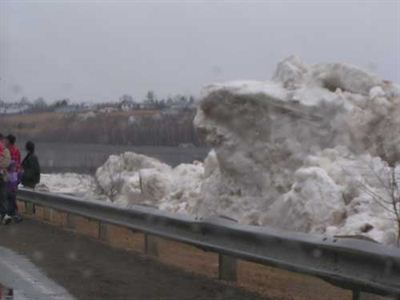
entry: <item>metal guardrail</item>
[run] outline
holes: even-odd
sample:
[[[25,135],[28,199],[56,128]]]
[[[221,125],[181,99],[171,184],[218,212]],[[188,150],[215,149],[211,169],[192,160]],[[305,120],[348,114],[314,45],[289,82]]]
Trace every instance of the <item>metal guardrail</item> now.
[[[134,206],[128,209],[122,208],[97,201],[85,201],[73,197],[21,189],[18,193],[19,200],[112,224],[118,225],[149,234],[188,244],[209,251],[295,272],[319,277],[333,284],[353,291],[353,299],[359,299],[360,292],[365,292],[400,298],[400,249],[362,240],[343,238],[333,238],[324,236],[290,232],[264,227],[240,225],[234,222],[220,218],[212,218],[201,220],[188,216],[174,214],[143,206]]]

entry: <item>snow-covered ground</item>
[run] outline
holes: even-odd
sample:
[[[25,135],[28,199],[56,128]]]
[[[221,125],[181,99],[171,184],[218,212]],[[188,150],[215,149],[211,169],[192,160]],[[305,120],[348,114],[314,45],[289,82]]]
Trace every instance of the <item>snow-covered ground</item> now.
[[[44,175],[43,182],[51,191],[82,194],[86,192],[86,196],[100,195],[105,196],[116,204],[127,206],[131,203],[144,203],[173,212],[186,213],[198,216],[221,215],[236,219],[240,223],[260,225],[270,225],[290,230],[333,235],[362,235],[386,244],[395,244],[398,233],[395,212],[400,210],[399,196],[400,160],[400,91],[399,87],[355,67],[343,64],[330,64],[306,65],[299,58],[292,56],[280,63],[271,82],[239,81],[213,85],[206,88],[195,119],[195,125],[213,149],[204,162],[180,165],[173,168],[152,158],[133,153],[125,153],[119,156],[111,156],[106,163],[97,170],[95,178],[72,174],[54,175]]]

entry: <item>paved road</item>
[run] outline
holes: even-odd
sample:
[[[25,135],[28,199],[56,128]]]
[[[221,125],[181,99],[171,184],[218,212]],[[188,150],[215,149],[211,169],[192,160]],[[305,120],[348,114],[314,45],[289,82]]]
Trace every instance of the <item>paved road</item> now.
[[[93,300],[97,299],[112,300],[124,299],[141,300],[200,300],[221,300],[225,299],[234,300],[252,300],[261,298],[247,292],[207,278],[183,272],[172,267],[166,266],[137,254],[113,248],[94,240],[65,231],[55,227],[32,220],[24,220],[24,222],[7,226],[0,226],[0,246],[16,252],[32,261],[41,271],[79,300],[84,299]],[[6,259],[5,255],[0,252],[0,259]]]
[[[11,300],[33,300],[37,299],[44,300],[75,300],[65,289],[58,285],[53,281],[47,278],[43,273],[39,271],[37,267],[23,256],[17,254],[10,250],[0,246],[0,299]],[[12,289],[8,288],[10,286],[14,287]]]

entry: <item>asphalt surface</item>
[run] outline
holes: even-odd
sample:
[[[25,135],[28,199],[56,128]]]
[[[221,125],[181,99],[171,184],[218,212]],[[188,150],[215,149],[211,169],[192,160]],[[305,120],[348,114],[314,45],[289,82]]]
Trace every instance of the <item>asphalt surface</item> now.
[[[21,255],[0,246],[0,299],[11,300],[33,300],[37,299],[44,300],[74,300],[74,298],[63,288],[48,278],[31,262]],[[10,286],[14,287],[11,289],[8,287]]]
[[[193,274],[165,265],[132,252],[116,249],[92,239],[62,230],[56,227],[32,220],[26,219],[22,223],[5,226],[0,224],[0,246],[16,253],[32,262],[42,273],[77,299],[88,299],[93,300],[97,299],[168,300],[197,300],[201,299],[218,300],[226,299],[233,300],[254,300],[263,298],[238,288],[208,278]],[[9,264],[10,258],[0,251],[0,259]],[[9,281],[6,286],[11,286]]]

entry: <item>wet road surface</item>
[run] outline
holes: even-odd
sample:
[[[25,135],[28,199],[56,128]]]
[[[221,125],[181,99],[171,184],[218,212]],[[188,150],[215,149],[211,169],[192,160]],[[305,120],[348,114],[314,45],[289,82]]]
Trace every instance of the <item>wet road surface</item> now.
[[[16,253],[6,248],[0,246],[0,300],[34,300],[38,299],[43,300],[73,300],[74,298],[64,289],[53,281],[49,279],[31,262],[23,256]]]
[[[116,249],[86,237],[67,232],[55,227],[32,220],[26,219],[22,223],[5,226],[0,225],[0,247],[7,249],[0,253],[0,260],[9,261],[4,253],[11,250],[27,258],[37,266],[46,276],[65,289],[77,299],[95,299],[170,300],[197,300],[201,299],[218,300],[244,300],[263,299],[258,296],[202,276],[193,275],[144,257],[139,254]],[[10,283],[0,282],[11,287]]]

